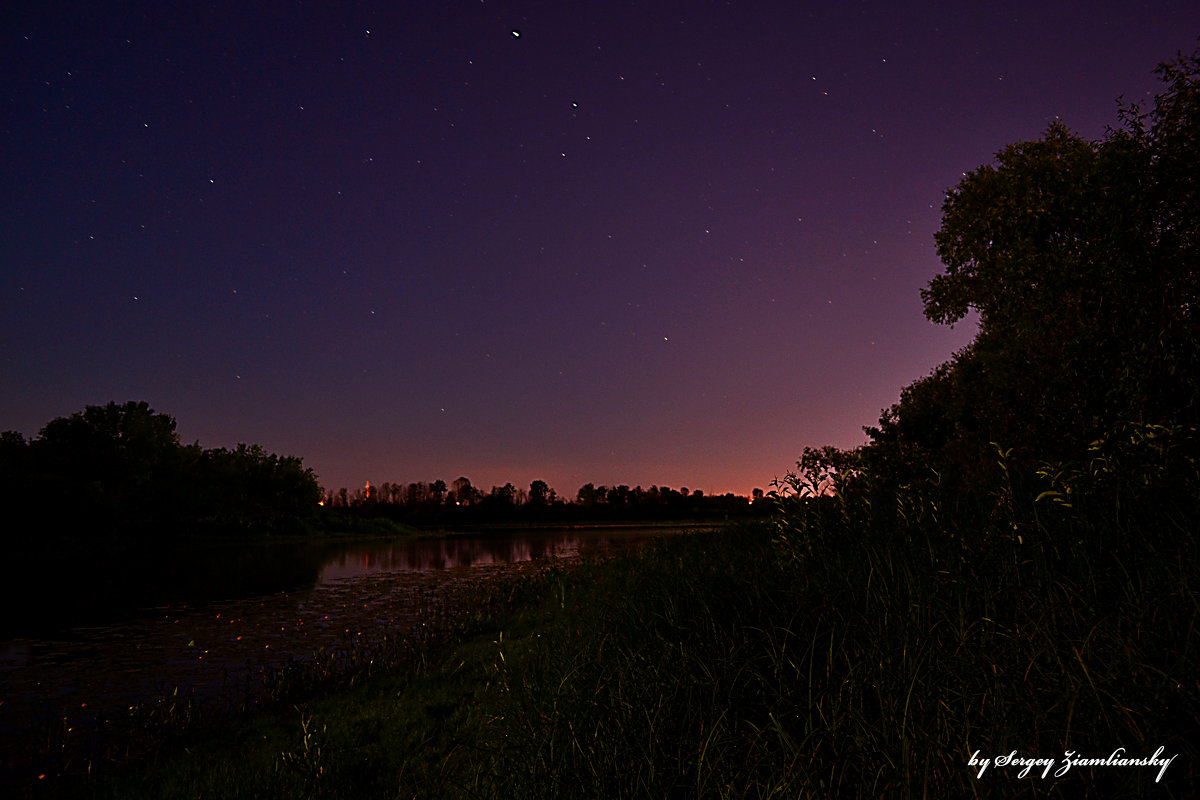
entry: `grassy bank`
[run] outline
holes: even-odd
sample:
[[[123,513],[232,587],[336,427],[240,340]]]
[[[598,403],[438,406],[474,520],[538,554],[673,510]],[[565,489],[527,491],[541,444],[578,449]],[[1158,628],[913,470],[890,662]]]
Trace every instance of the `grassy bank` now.
[[[653,797],[1186,796],[1195,780],[1200,704],[1197,682],[1197,580],[1194,562],[1155,560],[1128,572],[1081,567],[1068,574],[1032,559],[943,560],[928,546],[863,537],[834,540],[802,535],[794,526],[763,526],[668,539],[625,558],[549,572],[496,590],[450,649],[428,651],[409,667],[359,678],[352,685],[181,746],[83,789],[82,794],[99,797]],[[1173,760],[1162,775],[1153,767],[1075,767],[1062,777],[1018,776],[1019,768],[994,765],[980,777],[971,754],[1062,759],[1067,749],[1085,757],[1105,757],[1121,746],[1129,757],[1151,756],[1160,745]]]

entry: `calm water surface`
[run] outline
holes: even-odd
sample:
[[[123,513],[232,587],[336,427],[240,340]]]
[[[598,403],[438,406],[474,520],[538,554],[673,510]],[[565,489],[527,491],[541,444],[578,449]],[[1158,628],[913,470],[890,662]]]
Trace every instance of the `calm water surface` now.
[[[128,712],[129,707],[178,688],[202,698],[245,697],[257,675],[324,648],[339,647],[359,637],[411,635],[427,620],[447,611],[456,590],[512,572],[537,569],[554,562],[615,552],[683,528],[583,528],[506,531],[393,541],[298,543],[207,548],[179,553],[139,553],[137,558],[91,570],[107,572],[67,605],[83,614],[87,624],[66,625],[60,613],[40,632],[18,627],[19,634],[0,636],[0,757],[9,753],[21,737],[53,725],[85,730],[97,720]],[[105,586],[122,601],[105,605]],[[62,606],[65,593],[51,592]]]

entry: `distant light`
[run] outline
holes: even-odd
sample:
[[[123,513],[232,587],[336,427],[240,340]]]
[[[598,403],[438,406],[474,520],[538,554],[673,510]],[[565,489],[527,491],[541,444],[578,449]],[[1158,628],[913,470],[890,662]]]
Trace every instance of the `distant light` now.
[[[511,33],[512,33],[513,38],[519,38],[521,37],[521,33],[518,29],[513,29]]]

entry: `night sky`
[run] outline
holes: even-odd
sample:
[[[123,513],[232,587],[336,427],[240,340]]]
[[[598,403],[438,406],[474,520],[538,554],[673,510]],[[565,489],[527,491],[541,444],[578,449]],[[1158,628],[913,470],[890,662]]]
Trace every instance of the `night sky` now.
[[[1008,142],[1039,137],[1054,118],[1095,139],[1116,121],[1116,98],[1145,99],[1160,88],[1153,67],[1197,43],[1200,3],[1187,2],[634,2],[155,2],[139,3],[5,2],[0,26],[0,428],[34,436],[48,420],[109,401],[142,400],[177,419],[181,440],[219,448],[245,441],[304,458],[326,488],[467,477],[480,487],[542,479],[569,497],[585,482],[749,492],[786,473],[805,446],[855,446],[900,391],[972,339],[973,324],[941,328],[923,319],[919,292],[940,269],[933,246],[944,193]]]

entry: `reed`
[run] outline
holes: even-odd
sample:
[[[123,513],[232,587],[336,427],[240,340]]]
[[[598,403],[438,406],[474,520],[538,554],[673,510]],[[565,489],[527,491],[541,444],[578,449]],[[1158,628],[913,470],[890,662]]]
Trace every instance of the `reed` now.
[[[1145,529],[1178,518],[1179,505],[1167,507],[1166,518],[1106,513],[1099,503],[1130,503],[1128,494],[1104,495],[1075,476],[1069,513],[1020,475],[975,530],[939,496],[937,479],[907,489],[894,503],[825,495],[780,500],[784,512],[768,523],[664,539],[620,559],[587,563],[480,589],[450,643],[432,643],[405,664],[355,676],[353,685],[323,692],[295,707],[242,721],[227,733],[169,751],[86,789],[94,797],[711,797],[715,798],[999,796],[1044,797],[1187,796],[1195,783],[1200,727],[1200,600],[1195,525],[1173,525],[1169,537]],[[1075,767],[1059,778],[993,766],[980,776],[972,754],[1062,759],[1067,751],[1100,758],[1123,746],[1130,757],[1151,756],[1159,746],[1174,759],[1162,775],[1150,767]]]

